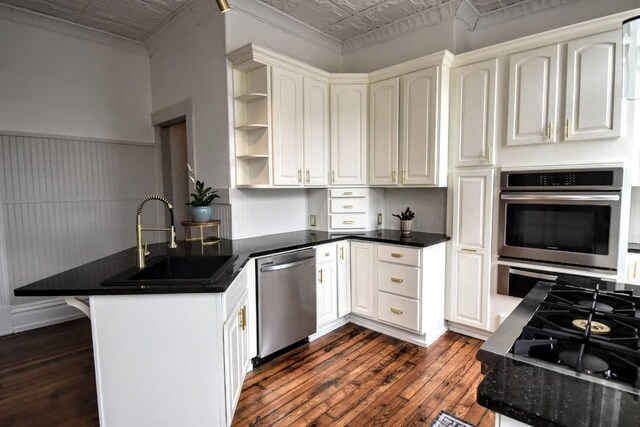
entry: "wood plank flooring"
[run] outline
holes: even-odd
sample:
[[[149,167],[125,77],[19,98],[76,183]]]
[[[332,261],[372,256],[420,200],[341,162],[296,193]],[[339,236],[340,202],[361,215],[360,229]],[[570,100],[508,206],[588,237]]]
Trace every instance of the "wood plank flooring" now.
[[[248,374],[233,423],[234,426],[374,426],[429,425],[441,409],[445,410],[475,425],[493,426],[494,414],[475,403],[475,391],[481,379],[479,363],[474,360],[481,341],[449,332],[426,349],[350,324],[325,336],[290,352]],[[0,338],[0,426],[98,426],[98,420],[90,325],[87,319],[75,321]]]
[[[233,422],[235,426],[429,426],[442,409],[475,425],[494,426],[494,414],[476,403],[476,389],[481,379],[480,364],[474,359],[482,341],[449,332],[427,349],[392,338],[352,324],[348,324],[317,340],[289,352],[249,373],[245,381]]]

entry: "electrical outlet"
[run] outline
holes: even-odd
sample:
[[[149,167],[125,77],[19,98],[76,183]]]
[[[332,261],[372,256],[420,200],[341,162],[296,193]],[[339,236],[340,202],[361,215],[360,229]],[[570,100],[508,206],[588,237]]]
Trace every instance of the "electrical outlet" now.
[[[378,213],[377,216],[377,225],[382,225],[383,223],[383,218],[382,213]]]
[[[311,213],[309,220],[309,224],[311,227],[315,227],[316,225],[316,215],[312,214]]]

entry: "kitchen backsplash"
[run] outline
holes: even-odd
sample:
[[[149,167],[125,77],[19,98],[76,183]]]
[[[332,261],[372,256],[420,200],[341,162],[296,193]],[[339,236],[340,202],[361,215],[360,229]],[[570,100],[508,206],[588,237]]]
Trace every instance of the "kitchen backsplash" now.
[[[408,206],[416,215],[413,224],[413,230],[417,231],[439,233],[445,233],[446,227],[447,188],[388,188],[384,190],[384,205],[383,218],[384,228],[391,229],[400,229],[399,220],[391,215],[405,210]]]

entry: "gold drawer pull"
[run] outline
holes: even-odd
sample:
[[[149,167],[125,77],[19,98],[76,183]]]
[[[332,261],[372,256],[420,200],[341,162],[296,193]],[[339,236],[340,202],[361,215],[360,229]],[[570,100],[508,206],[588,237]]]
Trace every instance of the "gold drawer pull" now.
[[[399,253],[391,253],[391,256],[395,258],[402,258],[403,256],[403,254]]]
[[[403,279],[399,278],[391,277],[391,281],[395,283],[403,283]]]
[[[349,191],[344,191],[346,192],[341,193],[346,196],[347,195],[353,195],[353,192]]]
[[[476,249],[462,248],[461,249],[462,251],[467,252],[473,253],[477,253],[477,250]]]
[[[390,308],[390,311],[395,314],[400,315],[404,314],[403,313],[403,311],[395,308]]]
[[[352,224],[355,222],[352,220],[347,220],[343,221],[343,224]]]
[[[348,205],[343,205],[343,208],[348,209],[352,209],[353,207],[353,205],[351,204],[346,204]]]

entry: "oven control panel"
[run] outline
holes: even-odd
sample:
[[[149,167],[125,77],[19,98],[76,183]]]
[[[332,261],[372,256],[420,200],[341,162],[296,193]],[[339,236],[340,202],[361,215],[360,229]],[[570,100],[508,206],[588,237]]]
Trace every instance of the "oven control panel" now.
[[[604,168],[600,169],[566,170],[527,171],[509,172],[502,172],[501,177],[501,186],[503,190],[525,190],[538,189],[544,191],[552,190],[585,189],[594,189],[614,191],[620,189],[622,184],[622,168]]]

